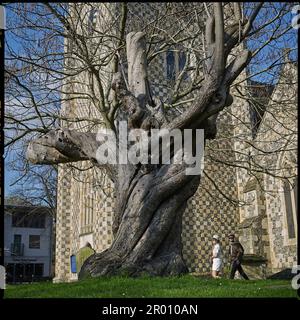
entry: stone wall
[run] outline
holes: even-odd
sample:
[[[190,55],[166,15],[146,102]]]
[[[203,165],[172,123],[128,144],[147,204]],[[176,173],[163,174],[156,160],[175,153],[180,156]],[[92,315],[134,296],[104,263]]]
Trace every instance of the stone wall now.
[[[296,169],[296,147],[297,134],[296,126],[297,112],[295,96],[296,86],[295,81],[288,84],[288,79],[295,79],[296,67],[287,62],[281,73],[279,80],[270,98],[256,136],[253,138],[249,137],[236,145],[239,150],[243,150],[248,169],[238,170],[238,184],[240,200],[248,203],[240,209],[240,220],[239,229],[240,239],[243,244],[247,253],[265,257],[267,261],[267,275],[286,268],[291,268],[297,261],[297,231],[293,239],[289,239],[287,233],[287,212],[284,199],[283,184],[287,180],[293,185],[297,174]],[[296,208],[293,207],[295,228],[297,227]],[[255,170],[251,169],[251,163],[259,163]],[[247,151],[251,157],[247,159]],[[246,132],[241,127],[240,132]]]

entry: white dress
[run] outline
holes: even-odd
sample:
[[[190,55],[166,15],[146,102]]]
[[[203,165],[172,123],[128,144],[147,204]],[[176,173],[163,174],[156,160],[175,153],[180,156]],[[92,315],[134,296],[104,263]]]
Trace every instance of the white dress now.
[[[220,271],[222,266],[222,255],[220,243],[219,245],[218,243],[214,245],[213,250],[213,256],[216,258],[213,258],[213,262],[212,269],[214,271]]]

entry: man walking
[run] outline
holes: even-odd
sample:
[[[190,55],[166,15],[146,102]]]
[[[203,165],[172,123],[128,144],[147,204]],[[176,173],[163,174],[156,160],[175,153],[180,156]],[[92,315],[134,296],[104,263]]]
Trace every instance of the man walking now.
[[[234,277],[237,270],[245,280],[249,280],[248,276],[246,274],[243,269],[241,265],[242,259],[244,254],[244,250],[242,246],[239,241],[236,241],[235,238],[234,234],[230,234],[229,236],[230,244],[230,256],[231,266],[230,279],[234,279]]]

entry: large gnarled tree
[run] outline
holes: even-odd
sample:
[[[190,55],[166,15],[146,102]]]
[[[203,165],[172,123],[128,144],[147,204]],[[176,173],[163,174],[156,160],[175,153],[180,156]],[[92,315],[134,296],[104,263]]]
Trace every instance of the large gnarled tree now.
[[[31,162],[39,164],[67,163],[88,160],[107,172],[116,189],[113,230],[114,238],[111,247],[103,252],[91,256],[84,264],[80,272],[80,278],[88,275],[97,276],[124,272],[134,275],[145,273],[160,275],[180,274],[187,271],[181,252],[181,221],[188,200],[197,190],[201,177],[186,175],[186,164],[163,164],[155,166],[106,164],[99,163],[96,158],[96,152],[101,143],[97,141],[95,133],[87,133],[61,128],[49,132],[41,137],[32,141],[28,147],[27,156]],[[228,56],[240,45],[251,30],[252,24],[261,7],[260,3],[248,19],[243,18],[239,5],[235,4],[235,17],[225,29],[223,7],[221,3],[215,3],[211,14],[206,23],[205,29],[205,43],[207,55],[201,87],[193,104],[179,116],[168,121],[158,99],[152,97],[148,84],[145,34],[141,32],[130,32],[126,38],[126,50],[128,66],[128,88],[116,73],[112,85],[118,107],[125,115],[130,128],[141,128],[150,132],[150,128],[183,129],[204,129],[206,139],[213,139],[216,134],[216,122],[219,112],[231,104],[230,86],[251,60],[251,52],[247,50],[240,50],[239,55],[228,63]],[[113,113],[114,117],[112,129],[117,127],[119,113],[108,110],[104,117],[108,119]]]

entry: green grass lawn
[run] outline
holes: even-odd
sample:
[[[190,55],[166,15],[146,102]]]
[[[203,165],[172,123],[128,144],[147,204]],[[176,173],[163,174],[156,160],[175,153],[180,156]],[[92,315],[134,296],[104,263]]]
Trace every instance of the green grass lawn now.
[[[297,292],[292,289],[289,281],[281,280],[258,280],[252,281],[204,278],[190,275],[186,275],[181,277],[151,278],[134,278],[118,277],[90,279],[78,282],[54,284],[50,282],[44,282],[20,285],[8,285],[5,291],[4,298],[92,298],[143,297],[297,297]]]

